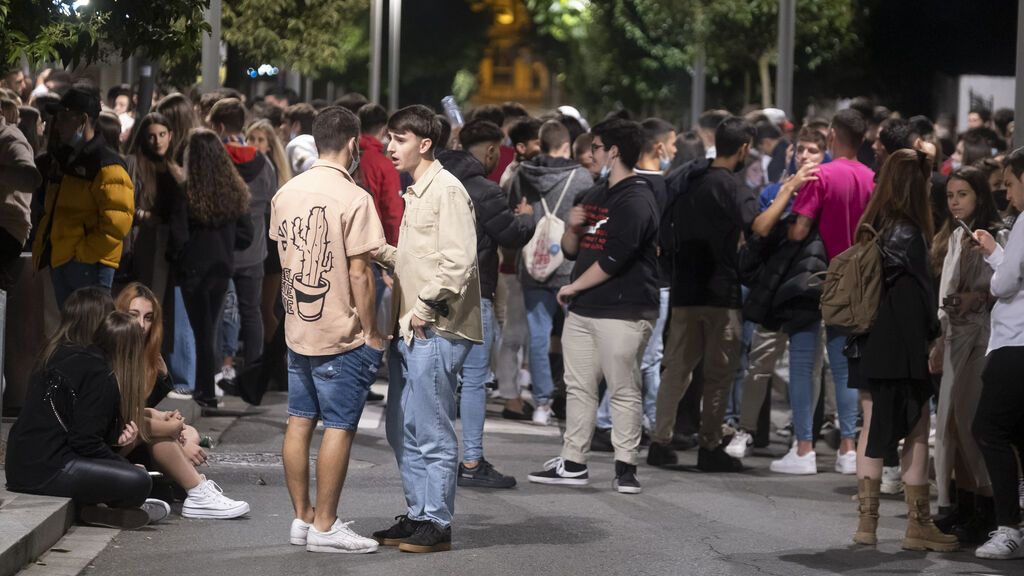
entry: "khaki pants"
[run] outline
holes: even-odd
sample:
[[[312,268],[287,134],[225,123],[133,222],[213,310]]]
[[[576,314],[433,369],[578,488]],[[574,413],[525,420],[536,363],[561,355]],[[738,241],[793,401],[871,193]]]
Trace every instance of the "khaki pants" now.
[[[720,445],[722,438],[722,424],[741,351],[742,333],[741,310],[713,307],[672,307],[668,334],[663,362],[665,369],[657,401],[657,418],[652,440],[664,444],[669,444],[672,438],[678,404],[690,384],[693,371],[703,358],[704,389],[699,440],[702,447],[712,450]]]
[[[642,423],[642,404],[640,363],[652,331],[652,322],[645,320],[624,320],[591,318],[569,313],[563,326],[562,339],[566,393],[566,427],[561,457],[579,463],[587,463],[599,402],[598,389],[602,376],[606,381],[610,397],[610,412],[613,426],[611,436],[616,460],[629,464],[637,465]]]

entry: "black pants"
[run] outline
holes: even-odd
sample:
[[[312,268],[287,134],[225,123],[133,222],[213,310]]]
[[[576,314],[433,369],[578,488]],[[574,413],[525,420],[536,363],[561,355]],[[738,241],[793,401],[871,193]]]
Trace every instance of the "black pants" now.
[[[261,309],[261,298],[264,273],[263,263],[254,266],[236,270],[233,276],[240,319],[240,339],[245,343],[244,350],[244,359],[247,366],[256,362],[261,355],[264,341],[263,324]]]
[[[983,387],[972,429],[980,450],[983,454],[992,485],[998,525],[1003,526],[1017,527],[1020,522],[1018,471],[1014,450],[1024,451],[1024,347],[1004,347],[991,352],[982,375]]]
[[[146,470],[124,461],[78,457],[68,462],[59,474],[39,490],[38,494],[70,498],[77,504],[89,505],[102,503],[112,507],[127,508],[137,507],[143,504],[151,491],[152,481]]]
[[[214,377],[219,368],[217,357],[216,342],[217,324],[227,291],[229,278],[225,276],[207,275],[199,282],[191,281],[181,284],[182,294],[188,317],[195,337],[196,353],[196,372],[194,398],[200,401],[211,401],[215,400]]]
[[[0,227],[0,289],[9,291],[16,281],[19,268],[21,264],[20,257],[24,247],[24,243],[20,242],[5,230]]]

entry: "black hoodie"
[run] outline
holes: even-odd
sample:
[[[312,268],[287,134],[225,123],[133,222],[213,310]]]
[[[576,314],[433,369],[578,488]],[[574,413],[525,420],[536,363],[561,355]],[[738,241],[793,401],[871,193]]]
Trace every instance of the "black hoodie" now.
[[[497,284],[498,272],[497,247],[517,249],[526,245],[532,236],[535,226],[531,216],[526,215],[516,216],[508,205],[506,196],[499,186],[487,178],[482,164],[467,151],[445,150],[437,153],[437,159],[445,169],[461,181],[473,202],[475,215],[479,273],[482,297],[493,300]]]
[[[570,311],[585,317],[630,320],[656,320],[659,312],[659,303],[657,251],[659,216],[655,198],[650,182],[645,177],[633,175],[624,179],[609,189],[606,181],[597,184],[578,198],[577,203],[587,212],[584,224],[586,232],[580,239],[572,275],[573,282],[596,262],[611,278],[605,282],[581,293],[570,303]]]

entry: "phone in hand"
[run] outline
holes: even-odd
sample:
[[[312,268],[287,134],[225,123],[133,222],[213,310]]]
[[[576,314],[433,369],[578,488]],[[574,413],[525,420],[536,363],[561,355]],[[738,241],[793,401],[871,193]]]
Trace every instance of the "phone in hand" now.
[[[974,234],[970,227],[962,220],[957,218],[958,219],[954,219],[956,226],[962,229],[966,237],[973,243],[977,244],[977,240],[974,238]]]

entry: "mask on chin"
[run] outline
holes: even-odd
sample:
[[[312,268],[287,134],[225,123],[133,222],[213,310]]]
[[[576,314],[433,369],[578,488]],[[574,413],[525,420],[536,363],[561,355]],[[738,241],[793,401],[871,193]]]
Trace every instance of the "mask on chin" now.
[[[357,144],[354,144],[350,150],[351,159],[347,170],[351,176],[354,172],[358,169],[360,161],[360,154],[359,149]]]
[[[671,165],[671,160],[667,156],[659,158],[659,171],[663,172],[667,171]]]

